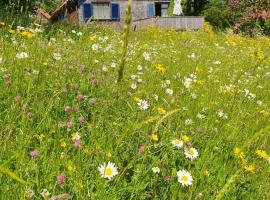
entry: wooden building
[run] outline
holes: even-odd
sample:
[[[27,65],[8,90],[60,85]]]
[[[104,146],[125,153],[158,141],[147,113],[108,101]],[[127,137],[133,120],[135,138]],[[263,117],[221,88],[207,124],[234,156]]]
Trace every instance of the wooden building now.
[[[128,0],[64,0],[51,14],[46,13],[42,8],[35,7],[36,12],[42,17],[44,21],[50,23],[62,21],[67,21],[70,23],[78,23],[81,25],[85,24],[86,22],[93,21],[96,23],[112,26],[112,27],[116,25],[122,27],[125,17],[125,12],[127,5]],[[132,0],[132,23],[134,30],[137,28],[144,28],[150,25],[153,25],[158,27],[180,29],[198,29],[203,27],[204,21],[204,17],[184,16],[169,16],[169,8],[170,0]]]
[[[125,15],[125,11],[127,3],[127,0],[79,0],[78,8],[79,20],[80,24],[86,23],[89,19],[102,21],[106,20],[117,21],[124,21]],[[132,19],[135,20],[154,17],[156,16],[165,17],[169,16],[169,0],[132,0]]]

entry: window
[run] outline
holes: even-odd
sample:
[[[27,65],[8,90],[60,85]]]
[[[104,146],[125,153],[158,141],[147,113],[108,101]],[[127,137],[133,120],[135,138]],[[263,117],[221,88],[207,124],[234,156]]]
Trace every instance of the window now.
[[[161,6],[161,16],[163,17],[167,17],[168,16],[168,12],[169,4],[167,3],[162,3]]]
[[[155,8],[156,16],[166,17],[168,16],[169,2],[158,2],[156,3],[155,4]]]
[[[93,18],[96,19],[101,19],[103,20],[110,19],[110,4],[108,3],[93,3]]]

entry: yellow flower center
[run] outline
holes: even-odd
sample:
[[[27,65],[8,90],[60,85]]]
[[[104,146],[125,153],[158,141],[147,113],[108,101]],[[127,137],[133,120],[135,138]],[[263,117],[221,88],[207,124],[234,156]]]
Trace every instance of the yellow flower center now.
[[[189,154],[193,156],[194,155],[194,151],[195,150],[191,149],[189,150]]]
[[[180,142],[179,140],[175,140],[175,144],[177,145],[181,143]]]
[[[111,176],[113,173],[112,169],[108,168],[105,169],[105,174],[109,176]]]
[[[181,179],[182,181],[186,182],[188,179],[188,177],[186,176],[182,176]]]

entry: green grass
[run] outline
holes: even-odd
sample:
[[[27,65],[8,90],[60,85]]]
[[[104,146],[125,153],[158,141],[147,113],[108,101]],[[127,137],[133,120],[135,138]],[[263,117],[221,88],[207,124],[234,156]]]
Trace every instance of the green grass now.
[[[73,28],[77,32],[82,31],[82,36],[77,36],[70,27],[42,27],[43,33],[37,33],[30,39],[18,32],[10,34],[6,25],[0,29],[1,36],[0,55],[2,59],[0,66],[0,168],[0,199],[28,199],[26,191],[30,189],[35,193],[32,199],[42,199],[40,193],[45,188],[53,195],[68,193],[75,199],[205,199],[252,200],[270,199],[269,188],[269,178],[270,170],[268,160],[257,157],[256,150],[261,149],[270,153],[269,117],[270,83],[270,38],[249,39],[233,35],[215,34],[190,31],[186,32],[164,31],[153,28],[143,31],[132,32],[129,41],[129,47],[123,82],[116,83],[121,50],[121,32],[100,28]],[[194,146],[198,151],[200,156],[193,161],[185,157],[183,148],[177,149],[172,146],[171,141],[184,135],[188,135],[191,141],[184,146]],[[101,177],[97,167],[110,160],[118,167],[119,174],[109,181]],[[176,172],[182,169],[189,171],[193,177],[193,186],[183,187],[177,180]],[[246,172],[240,158],[234,156],[235,147],[242,148],[249,165],[255,165],[254,173]],[[144,67],[139,76],[142,80],[134,91],[130,85],[138,80],[138,76],[133,81],[130,76],[138,74],[137,65]],[[147,110],[139,110],[135,97],[147,100],[150,106]],[[74,132],[79,132],[81,136],[81,148],[75,148],[71,137]],[[183,85],[185,78],[196,72],[196,79],[188,89]],[[167,94],[161,83],[166,80],[171,80],[167,88],[174,90],[172,95]],[[62,186],[56,183],[58,175],[65,175],[65,182]],[[29,57],[24,59],[17,59],[16,54],[26,52]],[[33,159],[29,153],[36,149],[40,155]],[[155,175],[151,169],[159,165],[160,173]],[[148,138],[151,134],[158,135],[158,142]],[[52,53],[59,53],[62,60],[55,60]],[[166,110],[166,114],[160,114],[156,107],[161,107]],[[154,66],[160,65],[166,70],[163,74]],[[218,117],[219,109],[224,111],[227,117]],[[145,149],[144,153],[139,153],[137,148],[142,145]],[[149,53],[150,59],[146,61],[143,56],[144,52]],[[76,98],[79,93],[85,96],[81,102]],[[67,122],[73,122],[72,130],[67,129]],[[85,118],[83,123],[76,122],[81,115]],[[92,50],[93,43],[99,46],[97,51]],[[93,105],[88,102],[92,97],[97,102]],[[71,106],[70,112],[64,112],[67,105]],[[198,113],[206,117],[199,120]],[[251,94],[246,96],[245,89],[249,90]],[[93,79],[97,79],[97,85],[92,84]],[[21,97],[19,101],[14,100],[17,95]],[[78,112],[72,110],[77,104]],[[187,119],[191,119],[193,123],[189,125]],[[111,67],[113,63],[117,64],[115,68]],[[75,83],[79,88],[73,89]],[[158,95],[157,101],[153,95]],[[64,141],[67,147],[62,147]],[[66,155],[61,157],[61,151]],[[28,108],[23,109],[24,103]]]

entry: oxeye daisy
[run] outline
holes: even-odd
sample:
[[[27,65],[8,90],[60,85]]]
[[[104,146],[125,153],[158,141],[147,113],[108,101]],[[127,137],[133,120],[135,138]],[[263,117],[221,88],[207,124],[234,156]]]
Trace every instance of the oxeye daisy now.
[[[185,149],[185,152],[184,153],[186,157],[191,159],[192,160],[193,160],[198,157],[199,153],[198,155],[198,152],[196,148],[189,148]]]
[[[149,106],[147,101],[142,99],[143,100],[140,100],[137,104],[139,107],[139,109],[144,110],[148,109]]]
[[[182,141],[178,139],[175,139],[171,141],[171,143],[174,147],[179,148],[181,148],[183,145],[183,141]]]
[[[177,173],[178,178],[178,182],[182,184],[184,186],[188,186],[192,185],[192,183],[193,179],[191,174],[185,170],[179,170]]]
[[[115,167],[115,164],[110,162],[109,160],[108,164],[105,164],[105,162],[102,166],[101,164],[100,167],[98,169],[100,172],[103,178],[108,178],[110,180],[115,176],[119,173],[118,172],[117,167]]]

